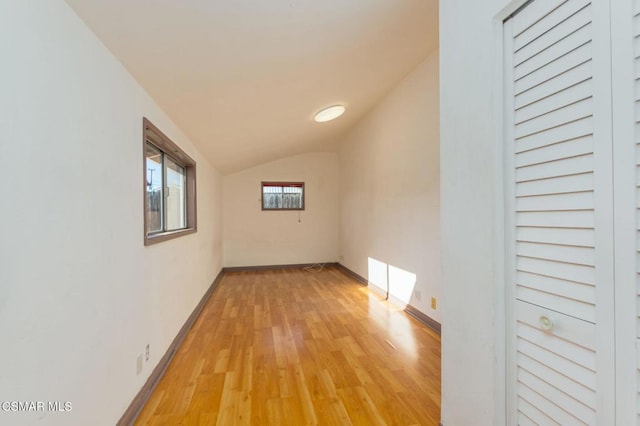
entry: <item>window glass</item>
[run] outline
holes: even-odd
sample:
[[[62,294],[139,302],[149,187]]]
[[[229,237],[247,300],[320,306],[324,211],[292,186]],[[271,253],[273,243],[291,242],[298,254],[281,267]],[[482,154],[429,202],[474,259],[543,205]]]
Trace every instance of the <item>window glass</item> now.
[[[162,227],[163,219],[163,198],[162,194],[163,182],[162,157],[162,152],[147,142],[145,151],[146,153],[146,194],[147,200],[146,204],[147,224],[147,233],[160,232],[164,229]]]
[[[186,173],[185,168],[178,165],[169,157],[165,155],[166,175],[166,223],[167,231],[182,229],[186,227]]]
[[[300,182],[290,183],[278,183],[262,182],[262,206],[263,210],[304,210],[304,183]]]

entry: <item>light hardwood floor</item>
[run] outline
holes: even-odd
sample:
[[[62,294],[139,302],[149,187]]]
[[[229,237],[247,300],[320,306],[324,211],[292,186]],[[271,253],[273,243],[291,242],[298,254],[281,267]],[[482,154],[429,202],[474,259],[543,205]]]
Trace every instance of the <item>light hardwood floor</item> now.
[[[327,268],[321,272],[289,270],[226,273],[216,289],[139,416],[135,424],[172,425],[233,425],[237,424],[270,425],[392,425],[438,425],[440,410],[440,336],[335,268]]]

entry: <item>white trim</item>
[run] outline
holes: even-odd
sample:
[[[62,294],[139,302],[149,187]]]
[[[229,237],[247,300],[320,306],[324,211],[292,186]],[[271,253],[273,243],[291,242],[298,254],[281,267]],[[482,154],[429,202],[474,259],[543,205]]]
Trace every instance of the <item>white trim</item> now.
[[[507,114],[513,115],[505,107],[507,101],[512,102],[512,89],[507,86],[506,81],[511,81],[512,69],[506,66],[506,51],[512,45],[505,42],[508,37],[512,41],[510,31],[505,31],[505,26],[510,26],[507,19],[530,0],[513,0],[493,17],[495,55],[493,92],[495,95],[493,103],[495,144],[494,153],[496,164],[494,183],[496,198],[496,205],[494,219],[494,247],[495,251],[494,262],[494,357],[495,361],[494,382],[494,426],[517,424],[515,381],[516,376],[515,349],[515,292],[507,283],[513,264],[507,260],[507,244],[513,240],[513,232],[507,233],[508,226],[513,227],[513,217],[507,226],[506,217],[508,193],[505,184],[507,165],[505,164],[507,140],[512,137],[512,120],[507,120]],[[511,253],[515,253],[515,247],[511,247]]]
[[[508,20],[503,23],[503,33],[501,50],[503,54],[502,69],[503,80],[502,87],[503,120],[501,146],[500,151],[504,157],[500,167],[502,180],[501,194],[504,196],[501,211],[503,219],[502,224],[502,269],[504,276],[504,286],[505,344],[504,351],[505,355],[505,408],[506,424],[511,425],[517,424],[517,395],[516,386],[517,368],[516,307],[515,280],[515,191],[514,185],[507,185],[506,182],[515,182],[514,163],[515,148],[514,143],[514,108],[506,105],[514,105],[513,70],[513,64],[506,61],[513,58],[513,48],[512,21]]]
[[[501,23],[505,21],[513,15],[518,9],[522,8],[525,4],[532,0],[513,0],[503,8],[495,15],[495,19]],[[502,37],[501,42],[502,44]]]
[[[495,132],[496,137],[494,149],[495,181],[496,206],[494,216],[494,229],[495,233],[494,242],[494,331],[494,425],[498,426],[507,424],[507,376],[506,372],[507,364],[506,350],[507,340],[506,290],[505,263],[505,232],[504,215],[505,211],[504,184],[504,129],[504,119],[505,115],[504,100],[504,65],[505,61],[504,50],[504,31],[502,19],[494,19],[495,56],[494,77],[494,90],[495,96],[493,101]]]
[[[615,416],[615,334],[612,320],[615,314],[614,304],[613,235],[613,205],[612,122],[610,32],[611,25],[609,0],[592,1],[593,51],[593,64],[594,164],[595,248],[596,265],[595,272],[596,284],[596,366],[597,378],[596,401],[596,424],[611,424]]]
[[[635,135],[634,116],[635,90],[634,83],[633,0],[616,0],[611,2],[611,22],[615,22],[611,29],[611,66],[616,75],[612,78],[613,116],[613,149],[614,209],[615,218],[614,231],[615,304],[616,364],[615,376],[616,380],[616,425],[631,425],[637,422],[638,409],[637,405],[638,385],[636,358],[636,341],[637,337],[636,322],[636,257],[635,259],[637,233],[635,211],[636,153],[635,141],[640,135]]]

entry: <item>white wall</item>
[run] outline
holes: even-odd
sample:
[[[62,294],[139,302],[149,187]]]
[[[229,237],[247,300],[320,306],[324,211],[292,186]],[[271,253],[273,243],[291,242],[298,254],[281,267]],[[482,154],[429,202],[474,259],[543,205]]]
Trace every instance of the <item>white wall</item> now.
[[[221,268],[221,177],[62,0],[0,1],[0,289],[0,401],[71,401],[72,412],[0,413],[1,424],[114,425],[121,416]],[[198,233],[147,247],[143,246],[142,141],[142,116],[146,116],[197,161],[198,209]],[[152,354],[141,375],[136,375],[136,358],[149,343]]]
[[[332,262],[337,260],[339,240],[339,182],[337,153],[319,152],[288,157],[225,176],[223,180],[224,263],[226,267]],[[305,181],[305,211],[261,211],[261,181]]]
[[[440,310],[431,310],[430,297],[440,298],[439,167],[438,51],[431,54],[395,88],[347,135],[340,148],[341,197],[341,247],[344,265],[381,287],[386,287],[386,272],[389,268],[389,289],[391,295],[412,305],[436,320],[440,319]],[[412,291],[420,291],[420,301]]]
[[[502,102],[496,81],[500,82],[501,41],[498,22],[493,18],[508,1],[502,0],[447,0],[440,2],[440,80],[441,184],[442,292],[443,331],[442,340],[442,418],[444,426],[504,424],[503,336],[504,324],[502,303],[503,285],[500,278],[499,254],[496,249],[499,243],[499,212],[497,206],[501,196],[497,183],[502,165],[498,156],[500,129],[494,107]]]

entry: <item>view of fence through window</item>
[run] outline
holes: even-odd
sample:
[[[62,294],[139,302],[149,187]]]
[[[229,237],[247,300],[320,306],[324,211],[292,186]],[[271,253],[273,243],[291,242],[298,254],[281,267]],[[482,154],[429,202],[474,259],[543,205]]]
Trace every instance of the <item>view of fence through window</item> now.
[[[304,210],[304,183],[300,182],[290,183],[276,183],[262,182],[262,206],[263,210]]]
[[[159,232],[163,230],[163,213],[162,194],[163,182],[162,159],[162,152],[152,145],[147,143],[146,146],[146,171],[147,193],[146,191],[147,201],[146,205],[147,211],[147,233]]]
[[[147,143],[146,148],[147,166],[146,170],[147,190],[147,233],[178,230],[186,227],[186,169],[179,165],[171,158],[151,144]]]

